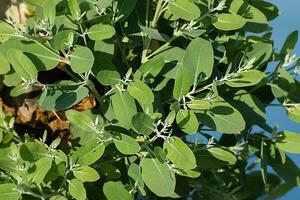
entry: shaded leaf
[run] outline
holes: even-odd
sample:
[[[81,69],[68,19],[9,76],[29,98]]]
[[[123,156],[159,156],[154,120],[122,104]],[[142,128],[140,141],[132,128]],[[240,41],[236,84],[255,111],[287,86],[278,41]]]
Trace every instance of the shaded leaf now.
[[[190,73],[194,75],[194,80],[193,82],[195,86],[197,85],[199,76],[200,76],[200,80],[203,81],[207,79],[211,76],[213,70],[214,60],[214,54],[211,42],[207,40],[200,38],[194,38],[188,46],[186,50],[186,53],[183,59],[183,66],[184,66],[190,70]]]
[[[188,134],[196,134],[198,130],[199,124],[198,120],[194,113],[192,111],[188,110],[179,110],[177,113],[176,117],[176,121],[178,125],[182,131]]]
[[[78,164],[81,166],[87,166],[92,164],[98,160],[102,156],[104,152],[105,146],[104,144],[97,142],[99,141],[95,139],[91,139],[91,140],[85,143],[84,146],[79,147],[72,155],[71,157],[74,163]]]
[[[154,125],[154,120],[148,115],[144,113],[140,112],[133,116],[132,120],[133,128],[136,132],[147,136],[151,134],[153,132],[154,128],[153,123]]]
[[[7,57],[13,68],[19,77],[29,81],[32,80],[37,80],[38,72],[35,66],[29,58],[21,51],[17,49],[11,49],[7,51]]]

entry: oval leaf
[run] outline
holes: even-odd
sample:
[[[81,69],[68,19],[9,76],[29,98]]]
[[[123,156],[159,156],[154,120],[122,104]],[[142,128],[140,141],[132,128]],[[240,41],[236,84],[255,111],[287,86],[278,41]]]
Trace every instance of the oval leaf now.
[[[133,116],[132,120],[133,128],[136,132],[147,136],[151,134],[152,133],[154,128],[153,123],[154,125],[154,120],[148,115],[140,112]]]
[[[11,183],[3,183],[5,184],[0,184],[0,199],[3,200],[19,200],[21,198],[21,194],[18,192],[17,187],[15,184]]]
[[[83,167],[76,168],[76,169],[73,173],[76,178],[83,182],[93,182],[97,181],[100,177],[97,171],[94,169],[90,167],[86,166],[81,166]]]
[[[154,101],[154,96],[152,90],[143,82],[139,80],[135,80],[131,82],[130,83],[127,89],[129,94],[133,97],[142,105],[148,104],[152,104]]]
[[[75,110],[69,110],[65,112],[67,118],[73,125],[77,126],[83,130],[90,132],[92,132],[96,130],[95,123],[93,121],[86,113],[77,111]]]
[[[277,147],[283,151],[287,152],[292,153],[300,154],[300,134],[295,133],[288,131],[284,131],[279,133],[278,132],[278,136],[276,139],[276,143]]]
[[[172,171],[170,171],[167,165],[162,163],[156,158],[142,158],[140,162],[140,165],[142,169],[142,177],[145,183],[150,190],[157,195],[161,197],[165,197],[170,196],[174,193],[175,187],[176,182],[174,174]]]
[[[119,83],[121,78],[119,73],[117,72],[119,71],[106,70],[102,70],[100,71],[99,71],[97,75],[97,79],[101,84],[106,86],[115,85]]]
[[[87,166],[92,164],[98,160],[103,154],[105,149],[105,145],[101,143],[98,142],[98,140],[92,139],[91,140],[87,142],[73,153],[71,157],[74,163],[78,164],[81,166]]]
[[[174,0],[176,1],[172,1],[169,5],[169,11],[175,16],[183,19],[189,21],[197,19],[199,16],[200,18],[200,9],[193,3],[188,0]]]
[[[89,28],[88,33],[87,31],[88,37],[92,40],[103,40],[108,39],[114,36],[115,34],[115,30],[113,26],[105,24],[96,24]]]
[[[196,134],[198,130],[199,124],[198,120],[194,113],[195,112],[193,112],[189,110],[179,110],[176,116],[176,121],[178,125],[182,131],[188,134]]]
[[[25,56],[23,52],[17,49],[11,49],[7,51],[7,57],[13,68],[19,77],[29,81],[32,80],[37,80],[38,72],[35,66],[30,59],[26,56]]]
[[[179,168],[187,171],[188,170],[194,169],[196,166],[196,160],[194,155],[191,149],[179,138],[174,136],[164,142],[164,149],[167,150],[167,157],[175,166]]]
[[[129,155],[135,154],[139,152],[140,150],[140,146],[137,141],[133,138],[127,135],[123,134],[119,134],[114,136],[114,142],[116,147],[122,154]]]
[[[266,79],[266,74],[260,71],[256,70],[250,70],[246,71],[238,73],[227,81],[226,80],[226,84],[232,87],[246,87],[259,84],[265,77]]]
[[[67,182],[69,183],[68,189],[71,196],[77,200],[85,200],[86,198],[86,192],[85,188],[83,184],[80,180],[76,179],[73,179]]]
[[[134,99],[126,92],[118,92],[111,96],[113,110],[118,121],[119,121],[120,125],[126,128],[131,128],[132,126],[132,118],[137,112],[137,111]]]
[[[211,42],[207,40],[201,38],[197,38],[193,40],[192,40],[190,44],[188,46],[186,50],[186,53],[183,59],[183,66],[184,66],[189,69],[194,76],[194,85],[196,86],[198,82],[198,77],[202,81],[206,80],[206,79],[210,78],[211,75],[213,70],[214,60],[214,54]]]
[[[77,73],[81,73],[88,72],[90,71],[94,63],[94,56],[92,52],[89,48],[81,46],[76,46],[73,50],[73,52],[70,57],[71,57],[71,60],[70,65],[73,71]]]
[[[65,110],[78,103],[88,95],[88,90],[87,88],[80,85],[74,85],[74,82],[68,81],[63,81],[54,86],[47,86],[46,88],[40,97],[39,103],[40,107],[46,110],[54,111]]]
[[[239,15],[233,14],[218,14],[217,17],[217,21],[213,24],[217,29],[226,31],[235,30],[242,28],[245,24],[246,23],[243,17]]]
[[[124,186],[118,183],[112,182],[108,182],[104,184],[103,189],[104,195],[106,196],[107,200],[133,200],[133,198],[129,192],[124,188]]]
[[[173,92],[173,95],[176,100],[180,100],[183,97],[188,94],[191,85],[193,80],[191,75],[191,71],[186,67],[179,67],[177,70],[176,75]]]

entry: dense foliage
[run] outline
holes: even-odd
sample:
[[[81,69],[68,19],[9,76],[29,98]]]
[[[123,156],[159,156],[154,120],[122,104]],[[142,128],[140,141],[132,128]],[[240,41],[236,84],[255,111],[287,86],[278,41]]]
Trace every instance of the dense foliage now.
[[[300,83],[295,79],[299,72],[298,59],[292,52],[297,41],[298,33],[294,32],[290,34],[281,50],[274,50],[272,38],[272,28],[267,24],[278,16],[279,11],[275,6],[263,0],[49,0],[25,0],[29,8],[27,26],[20,26],[12,17],[0,23],[0,73],[1,87],[11,87],[10,94],[13,98],[34,91],[41,109],[54,112],[62,112],[70,124],[71,139],[41,131],[37,134],[17,134],[14,127],[14,114],[0,111],[0,200],[35,199],[49,199],[54,200],[75,199],[79,200],[90,199],[126,200],[139,199],[254,199],[258,197],[273,199],[300,185],[300,171],[286,153],[300,153],[300,134],[287,131],[278,131],[278,127],[270,127],[266,122],[266,106],[280,106],[286,109],[288,117],[300,123]],[[96,106],[91,110],[79,111],[73,108],[90,94],[96,98]],[[64,77],[49,75],[52,70],[62,71]]]

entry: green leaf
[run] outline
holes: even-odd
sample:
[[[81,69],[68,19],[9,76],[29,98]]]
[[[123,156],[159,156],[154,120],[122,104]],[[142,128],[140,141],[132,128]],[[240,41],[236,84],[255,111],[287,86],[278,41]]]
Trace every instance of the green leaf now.
[[[21,194],[18,192],[17,187],[15,184],[11,183],[2,183],[4,184],[0,184],[0,199],[3,200],[19,200],[21,198]]]
[[[193,82],[195,86],[197,85],[199,76],[201,81],[207,80],[211,75],[213,70],[214,60],[214,54],[211,42],[207,40],[200,38],[195,38],[197,39],[193,39],[186,49],[186,53],[183,59],[183,66],[184,66],[189,69],[191,74],[194,74],[194,82]]]
[[[14,156],[13,155],[13,153],[10,147],[9,146],[7,147],[1,147],[0,150],[0,169],[4,170],[8,172],[13,172],[17,169],[14,168],[16,168],[15,161],[13,161],[10,157]]]
[[[280,52],[280,54],[285,55],[288,53],[291,54],[297,43],[298,39],[298,31],[294,31],[289,34],[289,35],[286,39]]]
[[[279,9],[273,4],[269,2],[261,0],[254,0],[252,4],[252,6],[253,6],[260,10],[266,17],[268,21],[270,21],[274,19],[280,15]]]
[[[165,63],[163,57],[159,56],[155,56],[142,65],[139,70],[142,72],[143,76],[144,77],[155,78],[159,73],[162,69]]]
[[[174,172],[169,170],[168,166],[167,165],[162,163],[156,158],[142,158],[140,162],[140,164],[142,171],[142,176],[144,181],[147,186],[152,192],[158,196],[163,197],[167,197],[173,194],[175,189],[176,180],[175,179]]]
[[[70,12],[73,18],[77,21],[79,20],[81,15],[81,11],[80,9],[78,0],[69,0],[68,3]]]
[[[48,154],[46,149],[42,144],[35,142],[25,142],[20,148],[20,155],[23,160],[31,162],[34,162],[45,157]]]
[[[237,159],[233,153],[227,150],[217,147],[212,147],[208,149],[208,150],[211,154],[212,155],[216,158],[222,161],[226,162],[231,165],[235,164],[237,161]]]
[[[249,51],[246,53],[246,57],[249,59],[244,61],[247,62],[249,62],[247,61],[253,59],[255,60],[254,65],[253,63],[255,69],[259,69],[263,67],[270,58],[273,52],[273,48],[272,44],[263,42],[258,42],[256,43],[250,47]],[[244,65],[246,64],[245,62]]]
[[[92,52],[89,48],[82,46],[77,45],[73,50],[73,52],[70,57],[71,57],[71,61],[70,64],[71,68],[74,72],[79,73],[89,72],[91,69],[94,63],[94,57]]]
[[[21,51],[17,49],[11,49],[7,51],[7,57],[13,68],[19,77],[29,81],[32,80],[37,80],[38,72],[35,66],[29,58]]]
[[[47,21],[51,24],[49,25],[54,25],[55,21],[56,13],[56,5],[57,1],[51,0],[45,0],[43,7],[43,9],[44,19],[49,20]]]
[[[120,74],[119,75],[118,71],[108,70],[102,70],[100,71],[99,71],[97,75],[97,79],[102,85],[106,86],[115,85],[119,83],[121,79]]]
[[[246,123],[250,125],[251,124],[256,124],[260,125],[265,123],[266,116],[265,109],[263,104],[256,96],[252,95],[245,90],[239,90],[234,93],[232,98],[234,99],[228,101],[238,110],[239,110],[245,120]]]
[[[295,133],[288,131],[284,131],[279,133],[278,132],[278,137],[276,137],[276,143],[277,147],[283,151],[287,152],[292,153],[300,154],[300,134]]]
[[[88,90],[87,88],[77,84],[77,86],[74,82],[70,81],[62,81],[56,85],[46,87],[41,96],[39,101],[40,107],[46,110],[54,111],[65,110],[78,103],[88,95]]]
[[[245,129],[245,122],[242,115],[241,115],[239,111],[228,103],[224,101],[212,101],[212,105],[210,110],[204,111],[197,111],[196,115],[201,123],[219,132],[231,134],[232,133],[239,133],[243,130]],[[196,110],[193,111],[196,112]]]
[[[115,30],[113,26],[105,24],[96,24],[89,28],[88,33],[87,31],[88,37],[92,40],[103,40],[108,39],[114,36],[115,34]]]
[[[118,9],[117,14],[116,12],[115,22],[122,22],[128,18],[128,17],[133,11],[136,6],[137,2],[137,0],[129,0],[131,1],[123,0],[119,0],[118,3],[117,7]]]
[[[74,163],[78,164],[81,166],[87,166],[92,164],[98,160],[103,155],[105,147],[105,145],[101,143],[96,139],[91,139],[82,146],[77,149],[72,155],[71,157]]]
[[[39,71],[51,70],[52,69],[56,67],[60,60],[59,52],[51,48],[49,44],[46,43],[32,42],[14,38],[14,39],[6,41],[0,45],[0,51],[4,54],[2,55],[7,55],[7,53],[11,48],[20,50],[21,51],[25,53],[26,53],[27,58],[28,57],[38,70]]]
[[[3,74],[5,74],[9,72],[10,70],[10,64],[5,56],[0,52],[0,61],[1,65],[0,70],[0,75]]]
[[[18,85],[15,87],[10,91],[10,95],[13,97],[17,97],[18,96],[26,93],[30,87],[30,83],[23,83],[19,85]]]
[[[287,160],[283,163],[282,164],[279,160],[276,162],[270,163],[271,166],[276,173],[277,174],[286,182],[291,185],[296,186],[300,186],[300,171],[298,167],[293,161],[292,159],[287,156],[286,159]]]
[[[71,34],[76,35],[74,31],[72,30],[64,30],[60,31],[56,34],[55,34],[50,42],[51,46],[55,49],[58,50],[62,50],[67,48],[68,46],[67,44],[69,40],[69,35]]]
[[[196,160],[194,155],[191,149],[179,138],[175,136],[173,136],[164,142],[164,148],[167,152],[167,157],[176,167],[187,171],[188,170],[194,169],[196,166]]]
[[[176,121],[178,125],[182,131],[188,134],[196,134],[198,130],[199,124],[199,123],[196,116],[195,116],[194,112],[193,112],[189,110],[179,110],[176,116]]]
[[[117,179],[121,177],[121,173],[119,169],[114,166],[115,165],[104,163],[102,162],[99,167],[100,167],[102,174],[103,174],[109,179]]]
[[[71,196],[77,200],[85,200],[86,198],[86,192],[85,188],[83,184],[80,180],[76,179],[71,179],[73,180],[68,181],[69,187],[68,185],[68,190]]]
[[[86,166],[81,166],[83,167],[79,167],[74,170],[76,171],[73,171],[74,176],[78,179],[83,182],[93,182],[97,181],[100,177],[97,171],[94,169],[90,167]]]
[[[133,116],[132,121],[133,128],[137,133],[142,134],[146,136],[150,135],[153,132],[154,128],[153,123],[154,125],[154,119],[153,119],[148,115],[142,112],[140,112]]]
[[[95,132],[96,129],[94,121],[89,117],[90,116],[85,113],[74,110],[69,110],[65,112],[65,114],[67,118],[71,123],[85,131],[91,132]]]
[[[111,96],[111,99],[113,108],[115,115],[121,126],[122,126],[128,129],[132,127],[132,118],[137,112],[137,110],[134,99],[126,92],[116,92],[115,94]]]
[[[67,198],[63,196],[59,195],[55,195],[57,196],[53,196],[49,199],[52,200],[67,200]]]
[[[141,105],[152,104],[154,101],[154,95],[151,89],[143,82],[139,80],[135,80],[131,82],[130,83],[127,88],[128,93],[138,101]]]
[[[129,166],[128,171],[128,176],[132,178],[135,182],[137,184],[143,187],[144,186],[144,182],[142,178],[141,171],[140,167],[135,163],[133,163]]]
[[[172,110],[167,116],[165,120],[165,124],[170,125],[172,125],[176,117],[176,111],[174,110]]]
[[[123,134],[117,134],[119,135],[114,135],[114,142],[116,147],[122,154],[129,155],[135,154],[139,152],[140,150],[140,146],[138,142],[133,138],[127,135]]]
[[[161,33],[156,29],[149,28],[144,26],[140,26],[141,30],[148,35],[149,38],[154,39],[160,41],[166,42],[170,40],[170,37],[168,35]]]
[[[267,19],[263,13],[259,10],[251,5],[246,1],[242,0],[236,0],[232,1],[229,7],[229,11],[236,14],[240,15],[245,19],[246,23],[243,29],[250,32],[259,33],[267,30],[268,26],[268,22]]]
[[[161,72],[161,74],[165,77],[175,79],[176,77],[176,73],[178,69],[179,68],[183,66],[183,59],[185,54],[185,50],[178,47],[173,47],[166,49],[162,52],[157,55],[163,57],[164,60],[166,64]]]
[[[41,8],[44,4],[46,0],[24,0],[24,2],[27,2],[25,3],[30,4],[34,6],[41,6]]]
[[[188,0],[176,0],[169,3],[169,11],[175,16],[183,19],[189,21],[197,19],[199,16],[200,18],[200,10],[195,4]]]
[[[290,107],[286,108],[287,110],[287,114],[289,118],[296,122],[300,123],[300,106],[293,106],[295,107]]]
[[[217,19],[216,19],[217,21],[213,24],[217,29],[227,31],[236,30],[242,28],[245,24],[246,23],[243,17],[239,15],[233,14],[228,14],[224,13],[226,14],[220,14],[216,15]]]
[[[267,164],[268,166],[267,160],[266,147],[265,149],[266,144],[263,139],[261,142],[260,156],[261,162],[260,160],[261,164],[261,171],[262,177],[265,187],[267,187],[268,180],[267,179]]]
[[[260,83],[263,79],[267,78],[266,74],[265,73],[258,70],[249,70],[247,71],[241,72],[236,74],[230,78],[228,79],[230,80],[226,81],[226,84],[232,87],[246,87],[256,85]]]
[[[176,75],[173,92],[173,96],[176,100],[180,100],[182,98],[186,95],[187,95],[190,89],[190,88],[192,81],[191,74],[190,70],[186,67],[179,67],[177,70]]]
[[[104,194],[107,199],[108,200],[133,200],[133,198],[131,194],[125,189],[123,185],[115,182],[108,182],[104,184],[103,189]]]
[[[9,36],[15,33],[15,30],[10,26],[6,23],[1,21],[0,22],[0,35],[4,36],[8,35]]]
[[[210,109],[211,105],[210,100],[206,99],[200,99],[198,100],[193,100],[187,103],[187,105],[190,109],[195,110],[206,110]]]
[[[33,171],[29,170],[32,172],[28,175],[32,178],[32,181],[36,183],[38,185],[40,185],[43,181],[48,172],[51,168],[52,164],[52,159],[49,157],[45,157],[35,162],[35,163]]]

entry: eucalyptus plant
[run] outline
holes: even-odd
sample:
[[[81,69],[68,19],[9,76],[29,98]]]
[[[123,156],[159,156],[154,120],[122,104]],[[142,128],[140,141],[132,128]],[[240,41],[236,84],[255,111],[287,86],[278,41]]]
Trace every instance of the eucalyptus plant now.
[[[0,47],[0,83],[11,88],[10,95],[14,97],[28,93],[34,90],[38,92],[37,100],[41,109],[54,112],[63,111],[70,124],[70,130],[76,143],[69,142],[62,147],[62,137],[50,140],[47,131],[35,137],[30,132],[19,136],[14,130],[14,116],[0,112],[0,200],[37,199],[47,200],[86,199],[130,200],[137,199],[254,199],[259,197],[273,199],[300,185],[300,170],[287,153],[300,153],[300,134],[269,126],[266,122],[266,107],[279,106],[286,109],[287,117],[300,123],[300,84],[297,79],[299,72],[299,57],[292,54],[298,38],[298,32],[292,32],[287,38],[281,50],[274,49],[269,22],[278,16],[279,12],[275,5],[263,0],[43,0],[24,0],[28,7],[27,24],[21,27],[12,17],[0,22],[0,34],[3,38]],[[80,102],[88,95],[94,95],[97,105],[93,110],[77,111],[72,107]],[[46,74],[56,69],[61,70],[69,78],[58,80]],[[42,74],[47,77],[47,83],[41,78]]]

